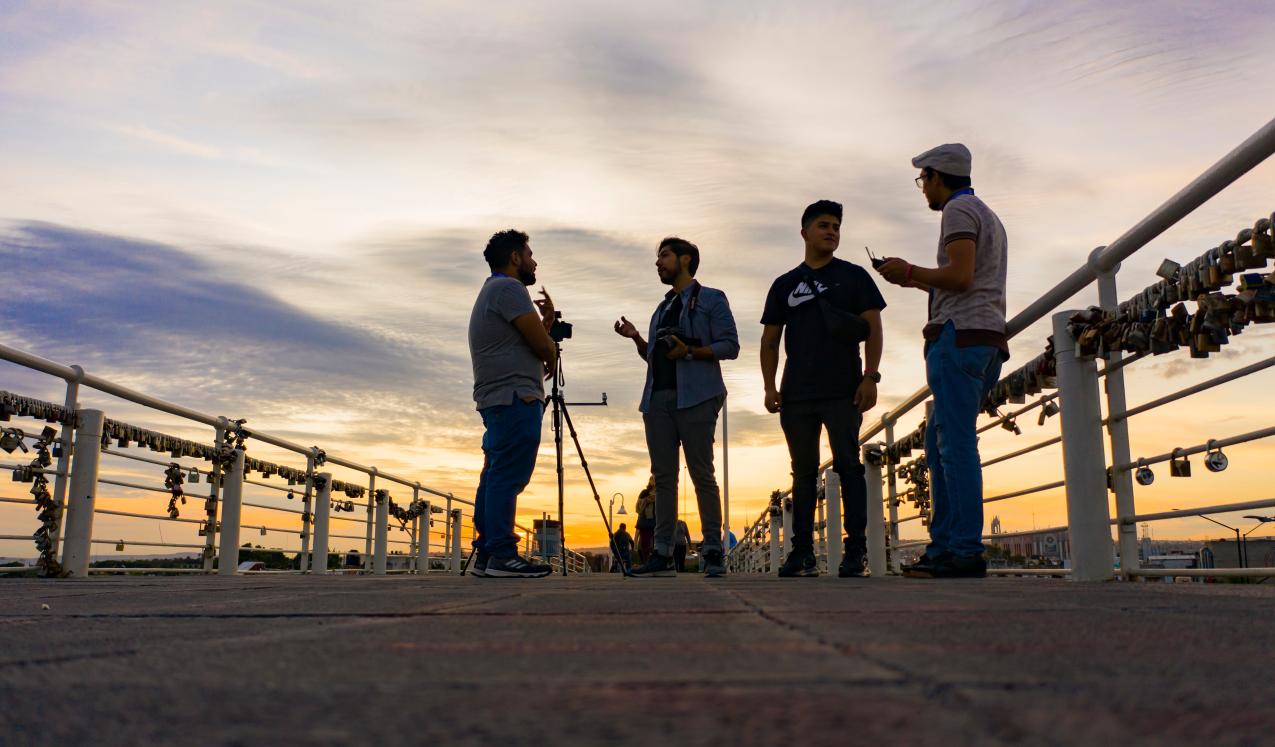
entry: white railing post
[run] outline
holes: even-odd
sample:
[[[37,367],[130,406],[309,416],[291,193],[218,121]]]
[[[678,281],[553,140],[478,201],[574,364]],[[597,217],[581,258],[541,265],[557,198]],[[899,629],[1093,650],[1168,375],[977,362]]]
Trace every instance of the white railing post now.
[[[887,567],[889,571],[900,572],[901,559],[896,548],[900,542],[899,533],[898,510],[898,495],[896,466],[892,460],[886,468],[887,508],[889,519],[889,550],[887,556]],[[884,429],[886,438],[885,445],[887,452],[895,444],[894,435],[893,420],[886,422]]]
[[[781,551],[781,530],[782,524],[781,507],[773,501],[769,509],[770,519],[769,535],[770,555],[770,572],[775,573],[783,562]]]
[[[1072,560],[1071,580],[1082,581],[1110,580],[1112,576],[1112,552],[1100,405],[1096,363],[1092,358],[1081,359],[1076,356],[1076,343],[1068,328],[1068,321],[1077,312],[1063,311],[1052,316],[1060,401],[1063,455]]]
[[[1108,423],[1107,427],[1112,464],[1111,487],[1114,492],[1118,521],[1117,530],[1121,575],[1125,580],[1133,580],[1131,572],[1139,567],[1138,543],[1135,524],[1122,521],[1136,514],[1132,471],[1115,467],[1132,462],[1127,418],[1119,416],[1127,410],[1124,370],[1120,364],[1124,355],[1116,348],[1107,355],[1106,365],[1109,372],[1104,378],[1107,402]],[[1098,271],[1099,304],[1105,311],[1116,312],[1119,306],[1116,276],[1120,268],[1119,263],[1109,271]],[[1099,247],[1091,254],[1090,261],[1094,262],[1106,247]]]
[[[325,575],[328,569],[330,544],[329,538],[332,479],[331,473],[324,472],[314,476],[313,482],[316,488],[313,511],[312,532],[313,536],[312,549],[311,574]]]
[[[452,544],[451,549],[451,573],[459,573],[461,568],[461,528],[462,516],[461,509],[455,507],[450,516]]]
[[[56,462],[56,473],[52,496],[58,516],[58,530],[49,538],[52,557],[57,557],[61,535],[65,531],[64,521],[69,469],[74,448],[74,429],[68,424],[63,424],[59,437],[60,453]],[[63,409],[71,423],[73,415],[78,408],[78,399],[79,379],[68,379]],[[78,366],[71,366],[78,376],[83,378],[83,369]]]
[[[387,570],[388,518],[389,495],[387,490],[378,490],[372,495],[375,502],[375,540],[373,562],[373,574],[378,575],[385,575]]]
[[[215,563],[218,532],[218,519],[220,496],[220,470],[218,461],[215,457],[211,460],[208,475],[209,493],[205,500],[205,532],[202,562],[202,568],[205,573],[213,573]],[[224,444],[225,426],[220,425],[215,428],[214,449],[214,454],[220,454]],[[227,423],[226,418],[221,418],[222,422]]]
[[[104,413],[99,410],[80,410],[77,414],[74,453],[67,505],[65,538],[62,563],[65,575],[72,577],[87,577],[90,563],[94,513],[96,500],[102,432],[104,427]]]
[[[875,577],[885,576],[887,569],[885,531],[885,520],[882,490],[882,444],[869,444],[864,447],[862,457],[865,469],[866,499],[867,503],[866,520],[867,559],[871,575]]]
[[[362,559],[362,567],[364,572],[369,572],[373,570],[373,542],[375,515],[374,517],[375,501],[374,502],[377,468],[374,466],[369,469],[369,481],[366,496],[366,520],[365,547]]]
[[[842,538],[842,488],[840,475],[834,470],[830,468],[825,472],[825,486],[827,554],[828,572],[835,573],[840,564],[844,548]]]
[[[828,558],[830,531],[827,523],[826,510],[827,498],[828,476],[833,473],[831,469],[825,469],[821,474],[823,485],[824,501],[816,500],[816,508],[814,520],[814,547],[817,565],[820,558]],[[816,499],[818,496],[818,484],[817,486]]]
[[[302,574],[309,570],[311,536],[313,520],[312,506],[313,502],[313,479],[315,463],[315,448],[312,448],[307,456],[306,471],[302,506],[303,510],[302,517],[301,548],[299,559],[299,570]]]
[[[235,449],[228,469],[224,474],[224,482],[221,500],[221,518],[219,522],[220,536],[218,563],[218,575],[235,575],[238,566],[244,468],[245,457],[243,449]]]
[[[792,535],[793,500],[790,494],[782,500],[782,542],[785,557],[793,551]]]
[[[432,519],[432,504],[425,500],[420,518],[420,526],[418,531],[417,546],[418,557],[417,562],[417,574],[427,574],[430,570],[430,549],[431,545],[430,532],[430,526]]]

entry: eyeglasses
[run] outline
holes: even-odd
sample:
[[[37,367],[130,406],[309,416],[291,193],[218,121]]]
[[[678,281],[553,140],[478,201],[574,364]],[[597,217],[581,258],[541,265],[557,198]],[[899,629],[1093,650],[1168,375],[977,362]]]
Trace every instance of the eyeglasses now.
[[[923,174],[915,178],[915,183],[918,189],[923,189],[924,183],[929,174]]]

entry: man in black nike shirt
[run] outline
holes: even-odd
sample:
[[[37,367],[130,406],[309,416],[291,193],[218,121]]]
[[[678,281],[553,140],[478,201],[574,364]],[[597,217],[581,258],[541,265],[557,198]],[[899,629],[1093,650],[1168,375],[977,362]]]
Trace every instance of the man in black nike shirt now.
[[[767,411],[778,412],[790,452],[793,477],[792,551],[777,574],[782,577],[818,576],[813,549],[813,526],[817,489],[820,433],[826,426],[833,457],[833,468],[841,478],[845,540],[839,576],[864,576],[866,556],[866,488],[857,439],[863,413],[875,406],[883,341],[880,312],[886,305],[870,275],[861,267],[833,256],[839,245],[842,205],[823,199],[806,208],[801,221],[805,250],[804,263],[773,281],[762,317],[761,363]],[[868,335],[864,344],[865,370],[857,343],[845,342],[830,331],[835,310],[825,309],[820,297],[839,310],[859,315],[867,323]],[[781,338],[786,356],[783,378],[779,389],[775,384]]]

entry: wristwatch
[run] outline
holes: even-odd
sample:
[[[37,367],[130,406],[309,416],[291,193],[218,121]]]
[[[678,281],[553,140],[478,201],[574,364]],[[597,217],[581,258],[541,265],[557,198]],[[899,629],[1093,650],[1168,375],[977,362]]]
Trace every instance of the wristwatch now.
[[[864,378],[869,379],[878,384],[881,382],[881,375],[879,371],[864,371]]]
[[[684,357],[684,360],[689,361],[694,360],[693,355],[692,349],[688,347],[687,352]]]

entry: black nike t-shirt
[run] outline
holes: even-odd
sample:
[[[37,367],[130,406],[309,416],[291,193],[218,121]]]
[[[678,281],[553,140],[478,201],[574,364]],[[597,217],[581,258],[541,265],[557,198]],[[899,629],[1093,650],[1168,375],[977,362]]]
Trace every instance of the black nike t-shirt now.
[[[761,321],[763,325],[783,325],[786,359],[780,389],[785,401],[795,401],[853,396],[862,378],[862,364],[858,345],[850,345],[832,338],[827,332],[816,296],[816,289],[841,309],[860,314],[866,311],[884,309],[886,305],[874,281],[864,268],[834,257],[828,264],[816,270],[803,264],[776,279],[770,288]],[[808,273],[819,287],[813,290],[805,280]]]

